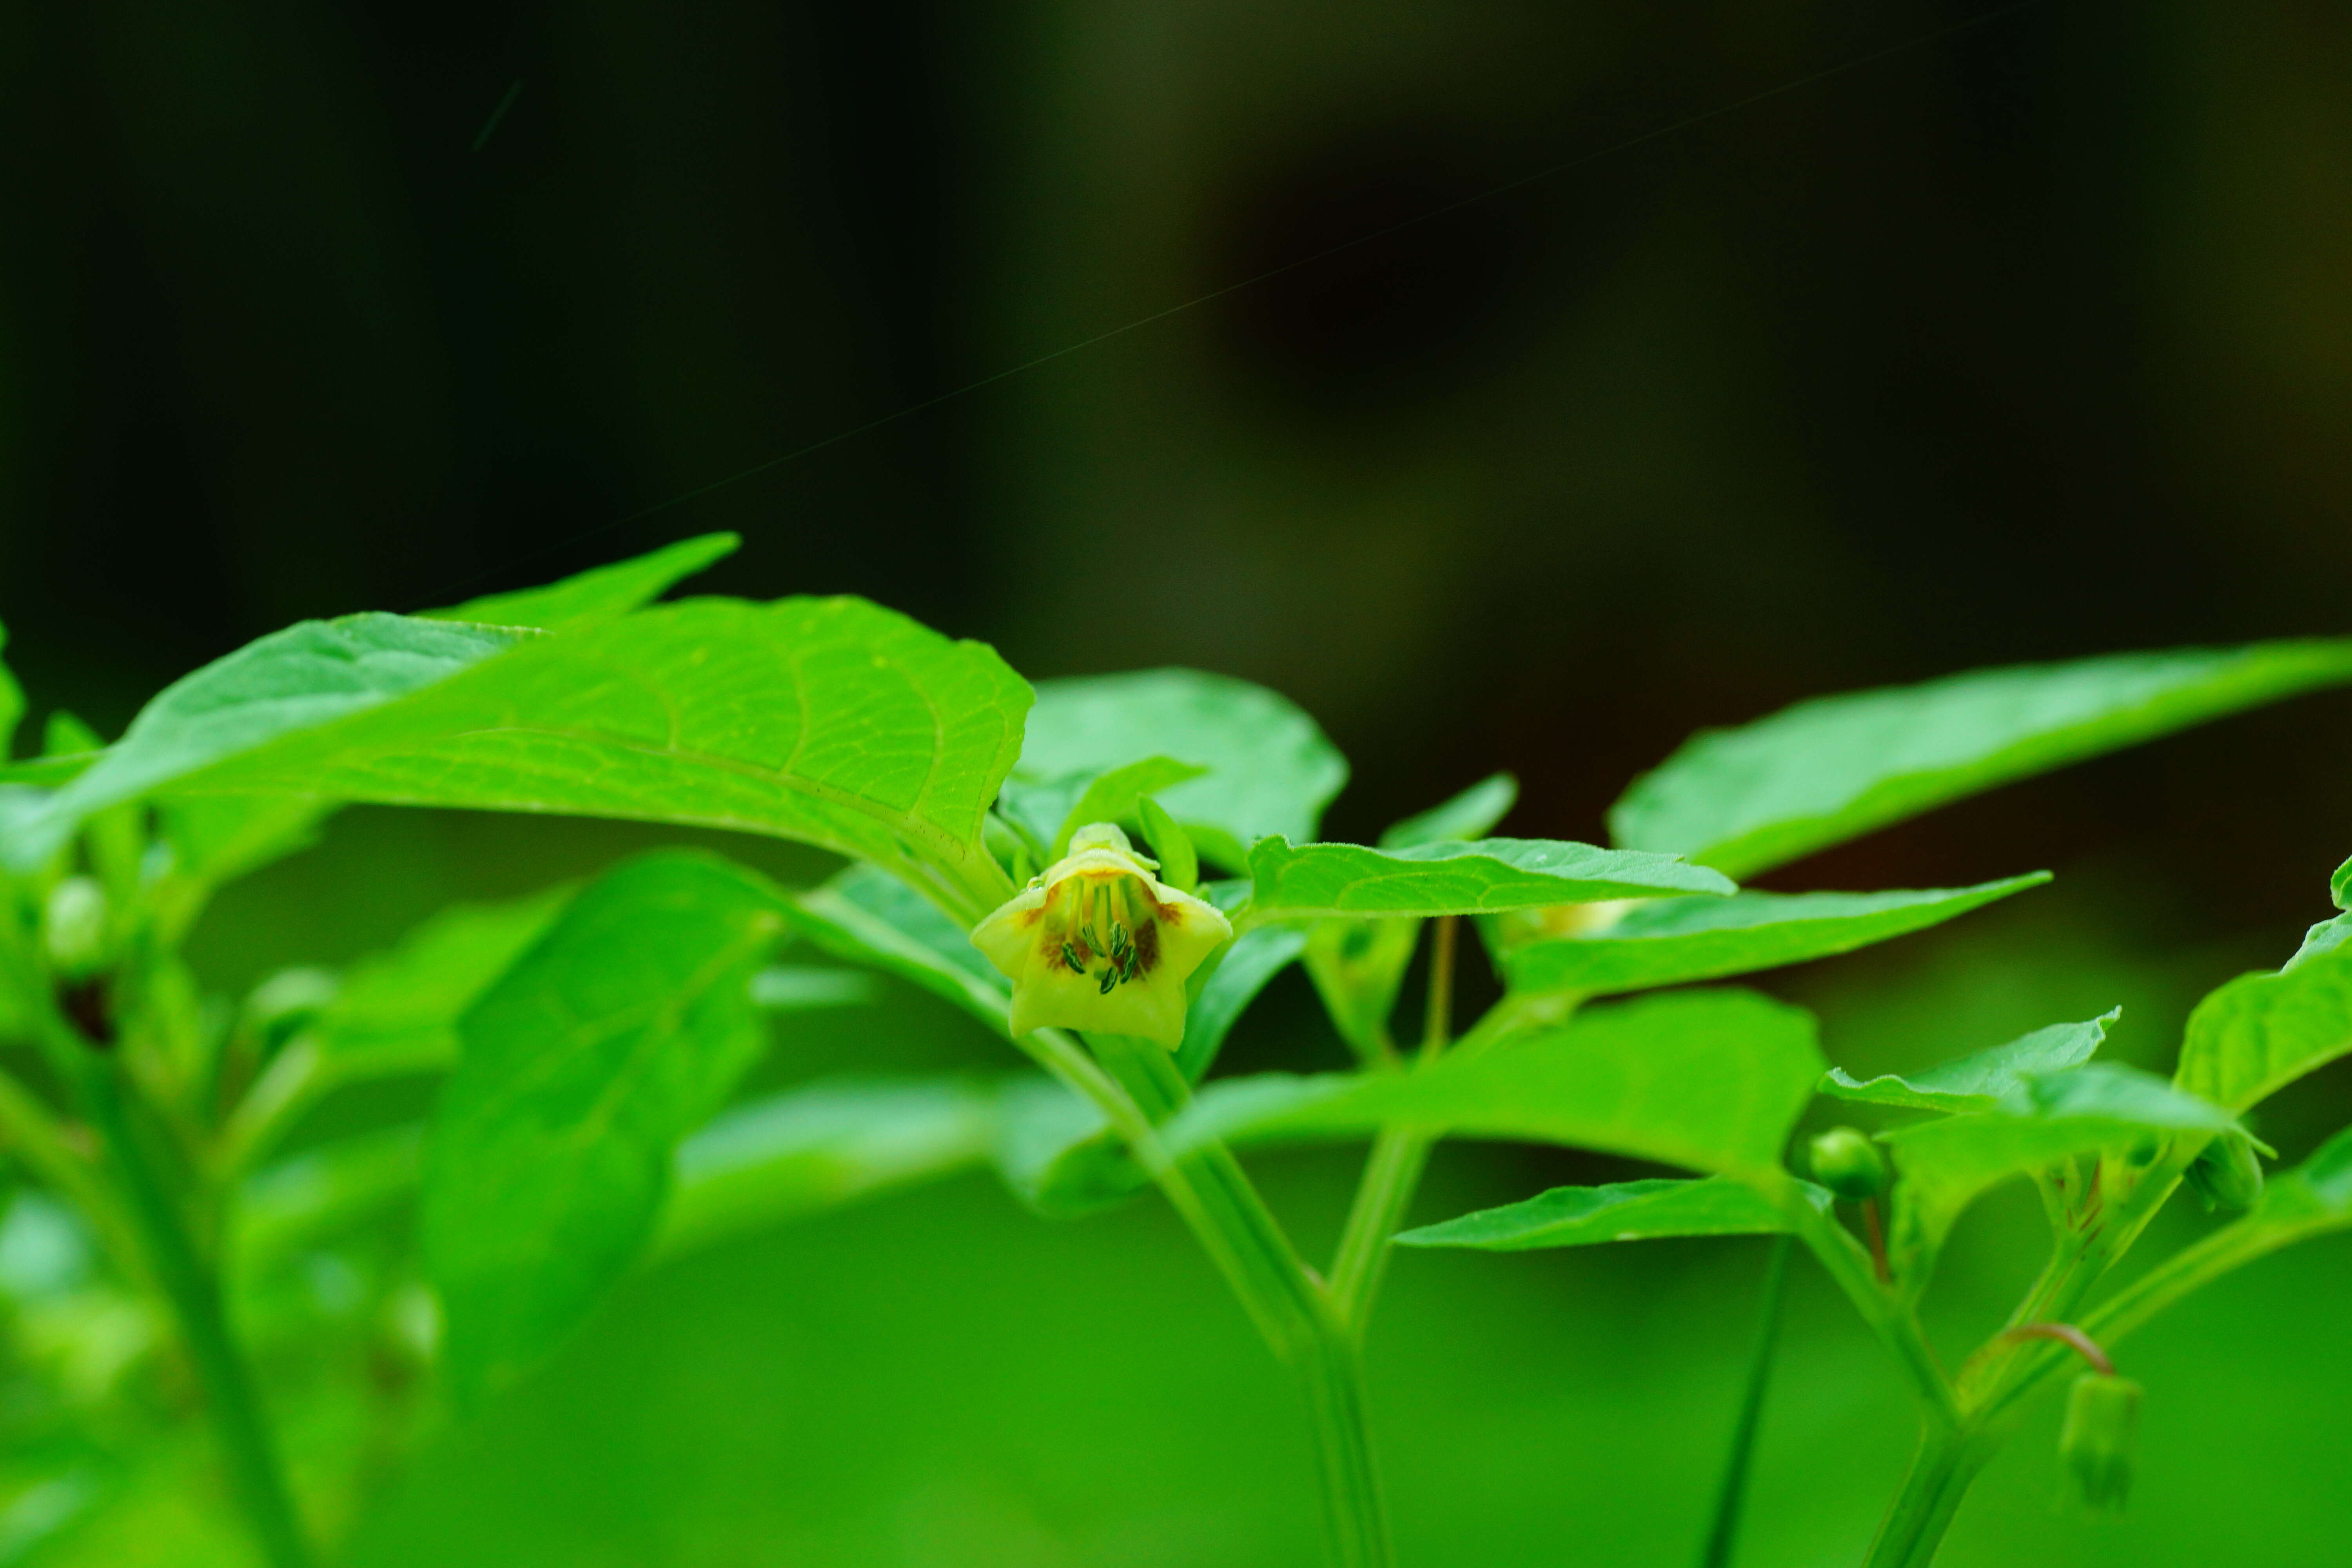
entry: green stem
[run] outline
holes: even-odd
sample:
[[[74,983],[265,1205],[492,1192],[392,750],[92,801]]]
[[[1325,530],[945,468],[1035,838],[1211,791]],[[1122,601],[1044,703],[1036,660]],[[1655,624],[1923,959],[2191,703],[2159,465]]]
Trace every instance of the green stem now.
[[[1933,1562],[1968,1490],[1991,1455],[1992,1446],[1972,1432],[1937,1425],[1924,1436],[1911,1469],[1865,1558],[1865,1568],[1926,1568]]]
[[[1702,1558],[1703,1568],[1730,1568],[1752,1463],[1754,1446],[1777,1347],[1792,1237],[1785,1233],[1774,1239],[1762,1288],[1757,1339],[1745,1393],[1718,1491],[1713,1523]]]
[[[1792,1231],[1807,1247],[1910,1376],[1932,1419],[1951,1426],[1959,1420],[1960,1405],[1953,1383],[1942,1369],[1912,1310],[1894,1291],[1878,1280],[1871,1256],[1842,1225],[1812,1205],[1792,1182],[1784,1180],[1776,1186],[1759,1182],[1759,1186],[1790,1218]]]
[[[1436,1139],[1425,1131],[1391,1128],[1378,1133],[1365,1167],[1331,1268],[1330,1293],[1343,1326],[1360,1342],[1390,1254],[1389,1241],[1403,1222]],[[1448,915],[1434,921],[1421,1060],[1426,1063],[1442,1054],[1450,1042],[1459,918]]]
[[[175,1311],[223,1447],[235,1492],[265,1558],[274,1568],[309,1568],[312,1558],[247,1364],[225,1318],[218,1279],[203,1260],[125,1110],[116,1063],[92,1054],[78,1074],[84,1107],[121,1176],[132,1222],[142,1237],[152,1274]]]
[[[1335,1568],[1387,1568],[1391,1562],[1384,1508],[1371,1452],[1355,1342],[1332,1297],[1304,1263],[1230,1151],[1213,1144],[1171,1162],[1157,1152],[1154,1126],[1187,1103],[1192,1090],[1168,1052],[1150,1042],[1090,1036],[1100,1062],[1147,1123],[1130,1141],[1231,1285],[1276,1355],[1299,1375],[1308,1401],[1322,1480],[1328,1547]]]
[[[1370,1446],[1359,1352],[1345,1328],[1334,1323],[1299,1365],[1313,1419],[1325,1507],[1327,1538],[1332,1561],[1341,1568],[1387,1568],[1392,1560],[1378,1475]]]
[[[1336,1311],[1349,1332],[1360,1340],[1391,1250],[1388,1243],[1403,1221],[1425,1166],[1433,1141],[1423,1132],[1390,1127],[1378,1133],[1353,1202],[1332,1267],[1329,1289]]]

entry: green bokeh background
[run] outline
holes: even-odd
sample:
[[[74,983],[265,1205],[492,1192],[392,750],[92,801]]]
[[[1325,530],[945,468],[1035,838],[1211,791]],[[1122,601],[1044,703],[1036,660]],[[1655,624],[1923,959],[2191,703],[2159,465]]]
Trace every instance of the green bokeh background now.
[[[1267,681],[1308,705],[1358,766],[1332,827],[1359,837],[1498,766],[1526,782],[1513,832],[1596,838],[1607,801],[1683,734],[1822,690],[2123,647],[2341,630],[2352,561],[2352,31],[2336,7],[2049,0],[1985,19],[1960,5],[1087,4],[655,6],[102,1],[0,10],[0,614],[37,710],[66,704],[110,731],[162,681],[293,617],[449,602],[721,527],[748,542],[706,585],[749,595],[856,590],[996,645],[1032,676],[1182,661]],[[1051,1226],[973,1176],[720,1246],[639,1277],[554,1364],[386,1473],[349,1542],[355,1564],[1301,1564],[1318,1552],[1305,1419],[1237,1310],[1158,1202]],[[2327,696],[2015,788],[1791,868],[1782,888],[1949,885],[2048,865],[2058,883],[1935,934],[1769,980],[1822,1014],[1832,1058],[1859,1072],[1902,1068],[2125,1003],[2113,1055],[2161,1068],[2196,995],[2289,952],[2351,844],[2352,700]],[[1400,1258],[1371,1343],[1373,1408],[1405,1563],[1693,1563],[1743,1367],[1761,1243]],[[2064,1510],[2044,1407],[1977,1489],[1943,1562],[2334,1561],[2352,1533],[2340,1412],[2352,1394],[2352,1243],[2276,1258],[2191,1301],[2125,1348],[2149,1394],[2141,1491],[2120,1523]],[[198,964],[219,988],[378,948],[446,900],[528,891],[664,837],[633,828],[363,811],[222,902],[198,935]],[[1800,1267],[1743,1564],[1852,1563],[1907,1453],[1910,1416],[1892,1370],[1814,1272]],[[928,998],[889,988],[877,1007],[782,1025],[756,1089],[835,1072],[1009,1068],[1003,1048]],[[121,1479],[126,1500],[51,1554],[60,1563],[239,1563],[205,1447],[192,1439]],[[1955,1348],[1992,1324],[2034,1263],[2032,1206],[2014,1192],[1971,1215],[1939,1280],[1938,1335]],[[1538,1151],[1450,1147],[1416,1210],[1427,1219],[1631,1167]],[[1229,1048],[1231,1070],[1335,1064],[1340,1050],[1288,976]],[[1352,1169],[1333,1151],[1254,1162],[1304,1240],[1328,1244]],[[2263,1133],[2292,1160],[2352,1116],[2352,1072],[2327,1071],[2266,1107]],[[345,1366],[271,1365],[297,1444],[346,1436]],[[1295,268],[772,468],[768,461],[1292,262]],[[323,1107],[310,1137],[415,1112],[398,1093]],[[1855,61],[1850,69],[1631,146],[1627,141]],[[795,880],[824,874],[814,856],[732,845]]]

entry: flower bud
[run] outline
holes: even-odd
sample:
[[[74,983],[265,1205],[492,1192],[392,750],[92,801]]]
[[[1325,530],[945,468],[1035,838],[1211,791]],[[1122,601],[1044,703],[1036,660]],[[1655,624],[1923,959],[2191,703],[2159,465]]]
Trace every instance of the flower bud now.
[[[1816,1136],[1810,1144],[1810,1163],[1815,1180],[1839,1196],[1855,1202],[1877,1197],[1885,1190],[1888,1173],[1885,1161],[1873,1141],[1857,1129],[1838,1126]]]
[[[1199,889],[1198,856],[1189,836],[1154,798],[1145,795],[1138,798],[1138,812],[1142,830],[1160,863],[1160,880],[1181,891],[1192,894]]]
[[[2059,1441],[2060,1458],[2081,1500],[2095,1511],[2114,1511],[2121,1510],[2132,1484],[2137,1424],[2142,1398],[2141,1385],[2129,1379],[2096,1372],[2081,1374],[2073,1384]]]
[[[43,943],[48,964],[55,973],[68,981],[84,979],[104,968],[108,961],[108,901],[101,885],[92,878],[77,875],[61,879],[52,889],[47,902],[43,925]]]
[[[2186,1180],[2208,1211],[2220,1208],[2242,1210],[2252,1207],[2263,1193],[2263,1174],[2251,1140],[2240,1133],[2226,1133],[2210,1141],[2186,1173]]]

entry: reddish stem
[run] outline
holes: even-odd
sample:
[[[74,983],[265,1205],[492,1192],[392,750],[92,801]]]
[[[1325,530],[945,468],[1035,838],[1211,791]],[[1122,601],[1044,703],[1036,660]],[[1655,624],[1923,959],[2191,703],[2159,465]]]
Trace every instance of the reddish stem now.
[[[1891,1276],[1881,1222],[1877,1199],[1872,1198],[1862,1201],[1861,1208],[1877,1279],[1882,1284],[1891,1283]]]
[[[2080,1328],[2069,1323],[2041,1322],[2023,1325],[2007,1331],[2000,1337],[2009,1340],[2042,1339],[2062,1343],[2075,1351],[2098,1373],[2105,1376],[2115,1376],[2115,1365],[2105,1351]]]

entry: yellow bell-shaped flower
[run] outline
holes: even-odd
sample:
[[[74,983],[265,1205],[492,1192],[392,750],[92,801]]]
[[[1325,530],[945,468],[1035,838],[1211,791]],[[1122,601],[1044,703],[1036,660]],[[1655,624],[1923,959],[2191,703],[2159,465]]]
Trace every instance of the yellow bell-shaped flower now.
[[[1013,984],[1010,1027],[1015,1035],[1047,1026],[1141,1037],[1174,1050],[1184,1036],[1187,978],[1234,933],[1227,919],[1212,905],[1156,880],[1157,863],[1138,854],[1117,825],[1096,823],[1073,834],[1069,854],[979,924],[971,936],[974,944]]]

